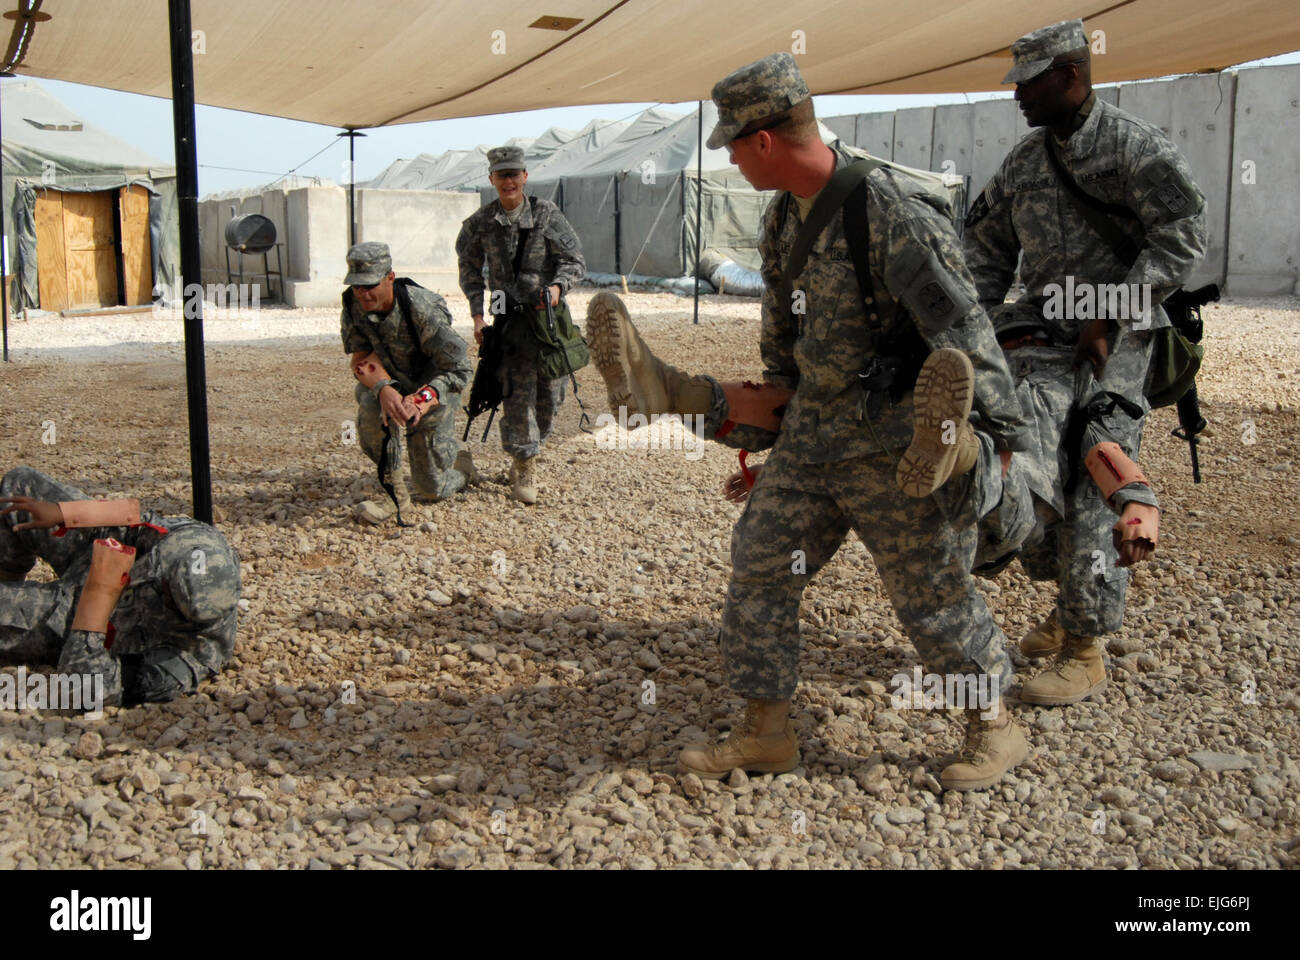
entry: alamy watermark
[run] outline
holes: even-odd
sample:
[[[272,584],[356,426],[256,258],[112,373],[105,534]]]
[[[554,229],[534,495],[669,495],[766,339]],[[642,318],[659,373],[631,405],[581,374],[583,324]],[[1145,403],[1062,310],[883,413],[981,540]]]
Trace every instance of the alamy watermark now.
[[[629,414],[626,406],[620,405],[617,418],[611,413],[600,414],[596,419],[596,445],[598,449],[615,450],[683,450],[687,460],[695,461],[703,458],[706,441],[704,415],[652,414],[648,417],[639,413]],[[643,426],[651,429],[637,432]]]
[[[996,719],[1000,710],[1000,676],[987,674],[945,674],[923,673],[921,666],[915,666],[911,674],[897,673],[891,679],[891,706],[895,709],[942,710],[950,708],[959,709],[981,709],[981,719]]]
[[[102,674],[56,674],[27,673],[26,667],[20,666],[15,674],[0,674],[0,710],[19,711],[47,710],[84,712],[88,719],[98,719],[103,716],[104,694],[104,679]]]
[[[183,284],[179,279],[170,285],[156,284],[152,292],[154,300],[152,314],[155,319],[196,319],[201,309],[205,320],[249,319],[246,315],[260,311],[260,285],[247,283],[210,284],[204,285],[196,283]],[[199,301],[206,301],[202,308],[198,307]]]
[[[1049,283],[1042,288],[1046,299],[1041,309],[1045,320],[1083,320],[1110,319],[1129,322],[1136,329],[1148,329],[1152,321],[1151,284],[1112,284],[1076,283],[1074,276],[1065,276],[1065,284]]]

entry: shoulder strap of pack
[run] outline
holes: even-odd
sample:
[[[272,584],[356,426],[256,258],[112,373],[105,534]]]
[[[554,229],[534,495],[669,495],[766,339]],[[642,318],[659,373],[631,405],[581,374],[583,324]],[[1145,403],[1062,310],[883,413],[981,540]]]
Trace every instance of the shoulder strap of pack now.
[[[517,279],[523,260],[526,246],[531,232],[531,228],[520,228],[518,239],[512,265],[512,282]],[[530,214],[535,224],[537,207],[537,198],[531,194],[527,196],[530,207]]]
[[[394,284],[395,297],[400,307],[406,325],[413,342],[418,346],[420,342],[418,332],[414,324],[412,310],[409,287],[423,287],[410,278],[402,277],[395,279]]]
[[[791,296],[794,280],[802,271],[812,247],[838,210],[856,187],[863,184],[867,175],[881,163],[877,160],[861,158],[835,171],[827,185],[818,197],[797,236],[789,258],[782,266],[783,276],[778,302],[783,303],[788,311],[791,307]]]
[[[1137,215],[1123,205],[1109,203],[1092,196],[1081,188],[1065,168],[1059,156],[1054,138],[1049,130],[1044,137],[1047,154],[1052,168],[1085,219],[1096,233],[1109,245],[1119,261],[1129,268],[1133,266],[1141,252],[1142,246],[1122,231],[1109,217],[1116,216],[1131,220],[1138,220]]]
[[[844,217],[845,231],[859,286],[860,294],[868,320],[868,327],[874,336],[879,333],[881,326],[875,306],[874,290],[871,276],[869,259],[870,241],[869,222],[866,213],[866,184],[864,179],[857,183],[844,204]]]

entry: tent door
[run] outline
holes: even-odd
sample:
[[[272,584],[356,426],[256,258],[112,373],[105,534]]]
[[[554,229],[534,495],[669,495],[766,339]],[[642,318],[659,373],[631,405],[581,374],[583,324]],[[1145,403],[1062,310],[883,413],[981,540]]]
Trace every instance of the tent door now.
[[[49,189],[38,192],[35,209],[38,282],[41,309],[52,310],[149,303],[153,285],[148,213],[148,192],[141,187],[132,186],[114,190],[94,192],[67,192]]]
[[[120,189],[120,231],[123,275],[123,302],[128,305],[147,304],[151,302],[153,285],[151,242],[149,228],[149,192],[141,186],[133,185]]]

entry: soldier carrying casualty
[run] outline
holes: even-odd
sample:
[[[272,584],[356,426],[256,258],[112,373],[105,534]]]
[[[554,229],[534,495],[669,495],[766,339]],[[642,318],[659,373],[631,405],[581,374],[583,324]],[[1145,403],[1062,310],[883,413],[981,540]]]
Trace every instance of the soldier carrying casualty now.
[[[798,747],[788,714],[798,675],[800,601],[805,586],[854,529],[870,551],[900,620],[930,672],[976,684],[988,694],[984,708],[966,702],[967,738],[961,753],[941,774],[945,787],[986,789],[1029,754],[1026,737],[998,695],[1013,675],[1004,640],[970,575],[976,547],[976,522],[1018,489],[1015,525],[1021,534],[1034,525],[1018,463],[1031,440],[1009,372],[965,267],[947,203],[852,147],[821,142],[810,96],[792,56],[777,54],[741,68],[714,86],[720,120],[707,145],[728,148],[733,162],[754,188],[779,190],[765,212],[759,241],[765,285],[761,308],[762,385],[689,377],[656,359],[641,340],[616,295],[597,294],[588,306],[588,335],[613,405],[627,405],[639,412],[704,414],[706,433],[732,446],[773,451],[732,534],[732,577],[724,604],[720,641],[728,682],[747,702],[745,715],[722,744],[689,748],[680,755],[681,768],[704,777],[725,777],[733,768],[780,773],[798,764]],[[981,418],[978,432],[967,421],[973,405]]]
[[[358,519],[377,524],[410,507],[407,479],[412,479],[416,497],[426,503],[444,500],[478,479],[468,450],[461,450],[455,435],[455,415],[472,371],[465,341],[452,330],[450,313],[443,298],[406,278],[395,278],[387,244],[366,241],[350,248],[341,319],[341,338],[356,384],[358,438],[365,454],[381,468],[381,482],[391,489],[388,500],[365,500],[355,509]],[[409,458],[401,455],[402,446],[409,448]]]
[[[503,354],[498,373],[504,410],[500,425],[503,450],[512,457],[510,476],[514,498],[528,505],[537,502],[536,459],[553,426],[555,415],[564,400],[564,379],[589,361],[586,346],[573,322],[563,296],[585,277],[586,269],[577,234],[554,203],[523,192],[528,178],[523,149],[506,145],[488,151],[489,178],[499,197],[465,220],[456,243],[462,291],[468,299],[479,345],[484,344],[484,296],[486,292],[495,335],[503,338]]]
[[[223,536],[211,526],[189,518],[167,517],[141,510],[137,500],[98,501],[29,467],[16,467],[0,479],[0,658],[27,663],[58,663],[59,673],[103,676],[104,705],[162,702],[195,691],[201,681],[219,672],[233,654],[241,586],[238,557]],[[47,562],[59,579],[51,583],[26,580],[38,558]]]
[[[1138,456],[1149,396],[1159,392],[1149,371],[1155,346],[1169,334],[1169,319],[1160,304],[1186,280],[1207,246],[1205,198],[1191,178],[1189,164],[1158,128],[1103,101],[1091,90],[1089,45],[1081,20],[1071,20],[1036,30],[1013,43],[1014,65],[1006,77],[1032,131],[1014,147],[970,209],[964,235],[965,257],[982,306],[989,312],[1021,389],[1021,400],[1041,431],[1035,442],[1055,472],[1033,486],[1036,497],[1053,508],[1040,535],[1021,552],[1020,561],[1033,579],[1058,581],[1057,610],[1021,640],[1021,650],[1031,657],[1061,652],[1055,667],[1025,684],[1020,699],[1037,704],[1069,704],[1099,691],[1107,681],[1098,638],[1122,625],[1129,563],[1146,556],[1156,543],[1157,499],[1130,459]],[[1003,304],[1018,263],[1026,294],[1016,303]],[[1115,509],[1122,513],[1121,536],[1112,535]],[[1082,479],[1090,471],[1096,487]]]

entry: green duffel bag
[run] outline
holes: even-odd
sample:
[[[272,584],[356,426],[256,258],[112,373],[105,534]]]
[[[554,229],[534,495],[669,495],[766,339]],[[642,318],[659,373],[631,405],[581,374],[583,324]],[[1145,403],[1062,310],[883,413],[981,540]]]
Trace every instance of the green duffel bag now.
[[[589,349],[581,333],[574,322],[566,302],[562,299],[559,306],[550,310],[532,308],[528,310],[529,329],[533,337],[538,375],[542,379],[550,380],[568,376],[585,367],[590,361]]]

